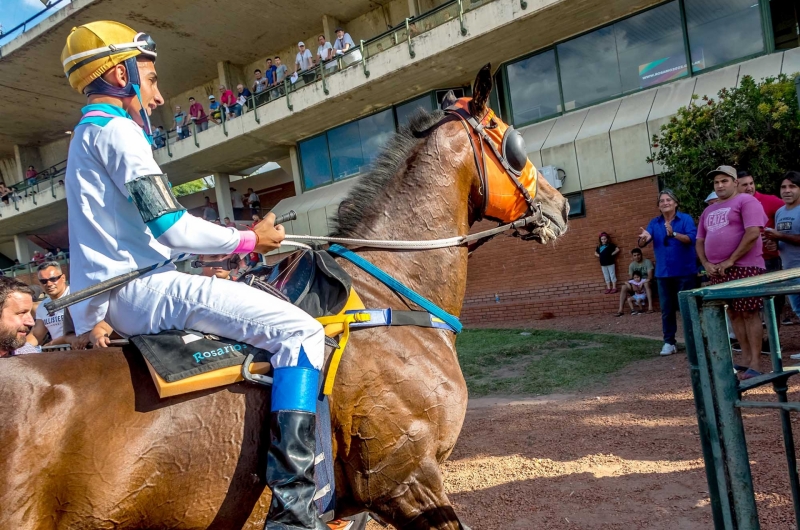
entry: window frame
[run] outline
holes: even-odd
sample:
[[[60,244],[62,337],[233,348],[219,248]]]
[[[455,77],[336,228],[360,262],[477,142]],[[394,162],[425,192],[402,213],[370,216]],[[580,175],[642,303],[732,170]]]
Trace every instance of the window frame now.
[[[582,110],[608,102],[672,83],[692,78],[739,63],[770,54],[774,52],[774,39],[772,32],[772,22],[768,12],[765,16],[765,10],[769,12],[769,0],[757,0],[761,17],[762,35],[765,42],[764,51],[742,57],[704,69],[696,74],[691,67],[691,52],[688,35],[685,4],[684,0],[665,0],[641,10],[555,42],[548,46],[534,50],[505,62],[501,66],[502,73],[503,107],[501,111],[504,121],[512,125],[517,129],[563,116],[570,113]],[[677,2],[680,10],[680,21],[687,66],[687,75],[674,80],[670,80],[603,99],[588,105],[565,110],[558,46],[559,45],[650,11],[673,2]],[[561,111],[547,117],[516,124],[513,120],[513,107],[510,97],[509,77],[507,70],[508,66],[546,52],[554,49],[556,62],[556,68],[558,79]]]

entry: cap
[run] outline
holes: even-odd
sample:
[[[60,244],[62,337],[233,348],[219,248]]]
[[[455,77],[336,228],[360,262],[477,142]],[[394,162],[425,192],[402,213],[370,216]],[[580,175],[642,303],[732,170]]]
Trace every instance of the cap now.
[[[706,198],[703,202],[708,203],[712,200],[718,199],[716,192],[712,191]]]
[[[717,174],[724,174],[729,176],[735,180],[738,178],[737,171],[734,167],[726,165],[722,165],[707,174],[708,177],[713,177]]]
[[[215,96],[212,94],[208,96],[208,99],[211,100],[215,99]]]
[[[298,46],[305,46],[304,43],[305,42],[300,41],[299,43],[298,41]]]

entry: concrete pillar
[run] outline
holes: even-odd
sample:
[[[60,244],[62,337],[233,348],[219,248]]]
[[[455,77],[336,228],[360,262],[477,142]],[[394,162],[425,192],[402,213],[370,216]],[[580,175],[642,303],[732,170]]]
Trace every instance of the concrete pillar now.
[[[30,247],[30,242],[25,234],[18,234],[13,236],[16,257],[22,265],[30,262],[32,254]]]
[[[327,41],[332,45],[336,38],[335,32],[336,28],[341,26],[341,23],[334,17],[330,15],[323,15],[322,17],[323,33]]]
[[[296,146],[290,146],[289,150],[291,166],[291,174],[293,179],[295,190],[295,194],[299,196],[303,193],[302,180],[299,161],[299,153]]]
[[[6,158],[0,159],[0,182],[2,182],[9,185],[15,183],[18,176],[17,162],[15,157],[8,157]]]
[[[15,183],[24,181],[26,169],[32,164],[36,170],[40,171],[44,169],[39,153],[38,147],[34,146],[27,146],[15,145],[14,148],[15,159],[17,168],[17,179]]]
[[[235,96],[237,91],[236,89],[237,85],[241,83],[246,87],[248,86],[248,82],[241,67],[233,64],[227,61],[221,61],[217,63],[218,73],[220,84],[224,85],[229,89],[233,91]],[[219,92],[219,85],[214,88],[214,93],[218,101],[221,95]]]
[[[418,15],[419,13],[418,5],[417,4],[417,0],[407,0],[408,2],[409,17],[414,17]]]
[[[230,191],[230,177],[228,174],[220,173],[214,173],[215,187],[215,193],[220,222],[224,223],[224,218],[227,217],[232,220],[234,220]]]

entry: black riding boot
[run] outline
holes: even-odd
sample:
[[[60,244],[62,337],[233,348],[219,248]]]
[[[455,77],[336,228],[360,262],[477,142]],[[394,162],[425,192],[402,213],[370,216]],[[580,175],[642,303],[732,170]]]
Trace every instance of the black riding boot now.
[[[267,482],[272,491],[272,499],[265,530],[329,530],[320,519],[313,498],[315,494],[314,467],[316,452],[315,430],[316,426],[315,404],[318,378],[318,371],[295,367],[275,369],[273,385],[271,423],[271,445],[268,452],[267,469]]]

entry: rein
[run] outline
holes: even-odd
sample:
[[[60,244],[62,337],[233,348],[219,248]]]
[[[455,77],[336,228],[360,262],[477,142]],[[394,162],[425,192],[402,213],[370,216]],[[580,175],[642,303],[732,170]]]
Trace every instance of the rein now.
[[[465,236],[458,236],[449,238],[430,240],[379,240],[321,236],[299,235],[287,234],[281,244],[303,247],[307,245],[293,240],[316,241],[343,244],[347,244],[364,247],[402,250],[421,251],[468,245],[477,241],[490,238],[508,230],[521,228],[541,219],[549,223],[547,218],[538,213],[498,227]]]

